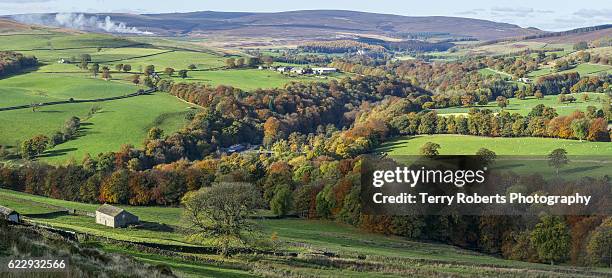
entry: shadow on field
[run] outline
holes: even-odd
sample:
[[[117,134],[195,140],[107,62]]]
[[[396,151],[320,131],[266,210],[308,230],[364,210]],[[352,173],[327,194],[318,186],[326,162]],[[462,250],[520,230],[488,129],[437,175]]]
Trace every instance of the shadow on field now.
[[[140,225],[138,225],[138,229],[145,230],[163,232],[174,232],[175,228],[171,226],[165,224],[155,223],[157,222],[140,221]]]
[[[496,166],[492,167],[492,169],[499,170],[505,170],[514,168],[521,167],[525,166],[525,164],[518,163],[516,164],[508,164]]]
[[[47,151],[41,155],[37,156],[40,158],[46,157],[50,157],[61,156],[66,154],[69,152],[77,150],[77,148],[63,148],[65,149],[61,149],[51,150]]]
[[[603,167],[601,166],[585,166],[583,167],[577,167],[564,170],[560,171],[560,173],[567,174],[573,174],[588,171],[594,170]]]
[[[406,143],[406,141],[409,141],[415,138],[416,137],[412,136],[410,137],[405,137],[400,140],[392,142],[385,143],[384,146],[380,147],[378,150],[382,152],[387,152],[393,150],[393,147],[398,146],[400,146]]]

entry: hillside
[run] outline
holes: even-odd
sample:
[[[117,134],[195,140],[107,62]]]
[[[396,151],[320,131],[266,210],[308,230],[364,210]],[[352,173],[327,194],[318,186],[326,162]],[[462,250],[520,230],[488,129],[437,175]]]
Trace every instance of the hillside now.
[[[15,21],[0,18],[0,34],[10,33],[15,32],[20,32],[32,30],[32,27],[25,24],[19,23]]]
[[[110,16],[114,22],[121,22],[130,28],[152,32],[160,35],[221,36],[292,38],[293,39],[343,37],[356,35],[373,35],[387,37],[403,37],[426,34],[430,35],[456,37],[468,37],[484,40],[534,35],[544,33],[538,30],[522,28],[516,25],[476,19],[438,16],[418,17],[336,10],[308,10],[271,13],[214,12],[210,11],[183,13],[151,14],[136,15],[132,14],[85,14],[86,17],[97,16],[100,20]],[[21,15],[13,17],[19,20],[30,23],[38,23],[53,24],[56,14],[41,14],[37,15]]]

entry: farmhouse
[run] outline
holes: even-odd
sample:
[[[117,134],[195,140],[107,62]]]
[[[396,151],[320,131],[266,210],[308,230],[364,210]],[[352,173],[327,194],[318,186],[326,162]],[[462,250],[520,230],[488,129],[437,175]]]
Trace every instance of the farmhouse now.
[[[120,227],[125,227],[131,224],[137,224],[139,221],[138,217],[132,214],[121,208],[120,208],[106,204],[104,204],[96,210],[96,223],[104,225],[115,228]]]
[[[305,69],[301,68],[295,68],[291,69],[291,72],[297,74],[303,74],[305,73]]]
[[[518,81],[520,82],[527,83],[531,83],[531,79],[523,77],[521,78],[519,78]]]
[[[15,210],[2,206],[0,206],[0,217],[5,220],[10,222],[19,223],[20,221],[20,215]]]
[[[287,73],[291,71],[292,67],[278,67],[276,70],[279,72],[283,73]]]
[[[333,73],[337,72],[337,70],[336,68],[332,68],[322,67],[320,68],[312,68],[312,70],[315,74],[319,74],[320,75]]]

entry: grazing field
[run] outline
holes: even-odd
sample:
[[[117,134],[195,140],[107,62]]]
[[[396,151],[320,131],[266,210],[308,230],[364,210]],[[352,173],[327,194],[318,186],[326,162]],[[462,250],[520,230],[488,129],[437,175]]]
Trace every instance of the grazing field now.
[[[586,63],[582,63],[570,69],[558,72],[554,71],[552,67],[544,67],[532,72],[527,75],[530,77],[538,77],[551,74],[559,74],[573,72],[578,72],[582,76],[592,75],[596,75],[600,73],[608,73],[608,74],[612,73],[612,66],[597,64]]]
[[[181,128],[186,122],[184,115],[190,110],[190,105],[164,93],[154,93],[156,94],[96,103],[76,103],[40,107],[34,112],[30,109],[24,109],[0,112],[0,121],[7,123],[0,126],[0,145],[16,146],[18,142],[39,134],[50,136],[55,132],[60,130],[67,119],[73,116],[81,118],[83,123],[77,138],[54,147],[46,152],[40,159],[50,162],[59,163],[73,157],[78,161],[87,153],[95,155],[101,152],[116,150],[123,144],[132,144],[139,147],[149,128],[156,126],[160,127],[168,134]],[[140,88],[118,81],[105,81],[84,76],[80,74],[53,74],[33,72],[0,80],[0,106],[2,107],[52,101],[66,100],[70,98],[81,99],[89,99],[119,96],[134,92]],[[89,113],[93,106],[100,110],[90,116]]]
[[[548,138],[521,137],[517,138],[499,138],[459,135],[422,135],[410,137],[402,137],[385,143],[376,151],[387,153],[391,156],[405,162],[409,162],[411,156],[420,155],[420,148],[427,142],[433,142],[440,145],[439,155],[474,155],[482,147],[493,151],[499,156],[514,156],[498,160],[493,168],[513,171],[519,173],[538,173],[545,177],[557,176],[555,170],[549,166],[546,157],[553,149],[562,148],[566,150],[571,162],[559,172],[561,176],[572,179],[578,177],[589,176],[596,177],[610,174],[610,167],[612,167],[612,144],[608,142],[590,142],[584,141]]]
[[[270,274],[270,271],[290,271],[295,274],[320,276],[367,277],[380,272],[379,268],[367,268],[359,270],[353,267],[364,263],[357,257],[366,257],[368,263],[379,264],[389,277],[424,274],[447,276],[496,276],[502,274],[509,275],[525,267],[544,276],[582,276],[580,269],[542,264],[536,264],[502,259],[443,244],[417,242],[398,237],[363,232],[353,227],[329,221],[292,219],[257,220],[265,238],[276,234],[283,250],[293,250],[302,254],[316,253],[324,251],[334,253],[338,259],[345,261],[349,265],[334,267],[326,267],[327,263],[319,258],[301,254],[296,258],[242,254],[224,260],[215,255],[181,253],[200,258],[196,261],[135,250],[125,246],[114,245],[106,242],[88,241],[83,244],[99,247],[107,251],[131,255],[137,259],[148,263],[169,265],[176,273],[186,277],[249,277]],[[135,242],[146,242],[176,245],[190,245],[174,225],[179,218],[181,209],[170,207],[144,207],[122,206],[145,221],[143,227],[115,229],[96,224],[93,217],[68,215],[49,217],[29,218],[31,221],[60,228],[72,230],[110,238]],[[58,206],[92,212],[99,206],[95,204],[86,204],[59,200],[12,191],[0,188],[0,204],[7,205],[21,212],[26,210],[33,204]],[[593,269],[602,275],[610,271]]]
[[[575,97],[576,101],[572,103],[559,103],[557,95],[547,95],[542,99],[538,99],[534,97],[528,97],[523,100],[512,98],[509,99],[509,105],[503,110],[512,113],[518,113],[522,115],[527,115],[537,104],[543,104],[549,107],[554,107],[559,115],[568,115],[577,110],[586,111],[587,106],[594,106],[598,108],[601,108],[605,94],[601,93],[575,93],[577,94],[570,94]],[[453,107],[434,110],[440,115],[455,114],[467,114],[471,108],[489,109],[495,112],[499,112],[501,110],[495,101],[491,101],[486,105],[476,105],[472,107]],[[589,100],[584,102],[583,98],[583,94],[588,94]]]
[[[439,150],[440,154],[447,155],[470,155],[474,154],[481,148],[486,148],[496,152],[497,155],[540,155],[544,156],[548,154],[553,150],[557,148],[562,148],[566,149],[569,155],[589,155],[593,156],[604,155],[608,155],[612,156],[612,144],[608,142],[593,142],[563,139],[549,138],[521,137],[506,138],[496,137],[487,137],[460,135],[440,134],[442,135],[422,135],[410,137],[404,137],[384,143],[378,150],[392,155],[419,155],[419,149],[425,142],[433,142],[442,146]]]
[[[512,78],[512,75],[509,74],[504,72],[499,71],[489,68],[482,68],[484,69],[480,69],[479,72],[480,74],[485,76],[500,75],[505,78]]]
[[[184,69],[193,64],[200,70],[223,66],[224,60],[223,56],[214,52],[202,50],[186,50],[160,47],[102,34],[63,33],[50,31],[41,35],[26,35],[0,36],[0,50],[15,50],[27,55],[33,55],[39,58],[41,66],[20,74],[0,79],[0,107],[15,106],[54,101],[65,101],[71,99],[93,99],[120,96],[135,92],[145,87],[134,85],[131,81],[131,75],[142,72],[147,65],[154,65],[159,72],[166,67],[172,67],[177,70]],[[65,121],[72,116],[81,117],[82,125],[77,138],[54,147],[43,154],[39,159],[51,163],[58,164],[72,158],[78,161],[87,153],[94,155],[103,152],[117,150],[123,144],[130,144],[140,147],[149,128],[156,126],[162,128],[166,134],[170,134],[182,127],[186,122],[185,115],[193,106],[165,93],[156,93],[151,95],[94,103],[75,103],[40,107],[35,112],[30,109],[25,109],[0,112],[0,121],[7,124],[0,125],[0,145],[5,145],[14,151],[20,142],[38,134],[51,135],[62,128]],[[57,63],[61,59],[80,61],[82,54],[89,54],[92,59],[91,63],[100,63],[100,68],[107,65],[112,71],[112,78],[108,81],[102,80],[100,76],[94,78],[91,72],[81,69],[75,64]],[[132,70],[128,73],[115,72],[115,64],[131,64]],[[216,84],[231,80],[221,78]],[[97,109],[96,113],[90,114],[93,108]]]
[[[274,71],[253,69],[242,69],[238,70],[228,70],[206,71],[189,71],[188,78],[183,79],[176,77],[173,79],[177,82],[200,82],[210,84],[214,86],[219,85],[230,85],[245,90],[252,90],[260,88],[270,88],[281,87],[290,82],[305,82],[324,81],[333,78],[338,78],[339,75],[334,75],[329,77],[307,76],[300,76],[294,77]]]

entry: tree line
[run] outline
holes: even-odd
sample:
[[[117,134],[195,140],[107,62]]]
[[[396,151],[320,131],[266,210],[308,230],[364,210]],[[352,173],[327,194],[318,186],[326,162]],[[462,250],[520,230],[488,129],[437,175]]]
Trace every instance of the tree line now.
[[[25,56],[20,53],[8,51],[0,51],[0,77],[8,75],[17,73],[26,68],[32,67],[38,64],[36,57],[31,57]]]

